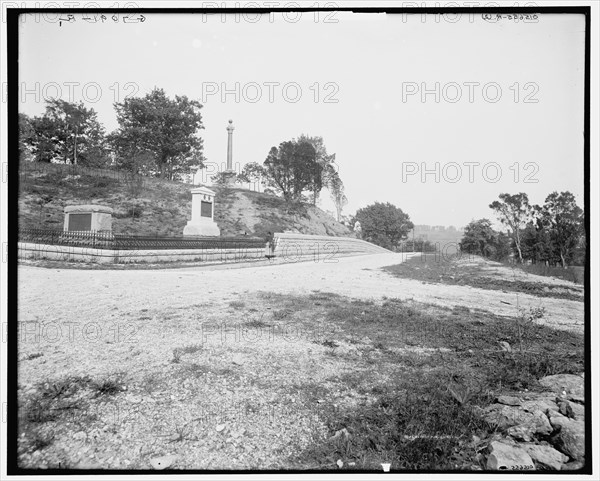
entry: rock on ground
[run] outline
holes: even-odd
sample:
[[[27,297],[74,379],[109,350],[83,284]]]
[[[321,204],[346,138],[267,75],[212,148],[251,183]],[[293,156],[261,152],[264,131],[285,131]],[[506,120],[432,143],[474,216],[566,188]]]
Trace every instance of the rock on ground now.
[[[490,454],[487,460],[487,469],[492,470],[526,471],[535,470],[535,466],[531,457],[525,450],[518,447],[510,446],[501,442],[493,441],[490,445]]]
[[[584,380],[582,376],[571,374],[557,374],[555,375],[547,376],[539,380],[539,383],[546,388],[560,395],[564,392],[569,396],[578,398],[582,398],[584,395]]]
[[[558,451],[552,447],[547,445],[541,445],[530,443],[524,443],[520,445],[530,456],[535,462],[552,469],[561,470],[563,464],[567,463],[569,461],[569,457]]]
[[[540,409],[533,412],[527,412],[518,407],[499,404],[493,404],[484,410],[484,416],[487,422],[496,427],[502,430],[507,430],[507,433],[516,439],[527,441],[532,441],[536,434],[546,435],[552,433],[552,427],[546,415]]]
[[[553,437],[555,440],[554,444],[563,452],[575,460],[583,460],[585,456],[585,425],[583,421],[579,420],[570,419],[558,413],[550,416],[550,422],[554,428],[559,432]]]

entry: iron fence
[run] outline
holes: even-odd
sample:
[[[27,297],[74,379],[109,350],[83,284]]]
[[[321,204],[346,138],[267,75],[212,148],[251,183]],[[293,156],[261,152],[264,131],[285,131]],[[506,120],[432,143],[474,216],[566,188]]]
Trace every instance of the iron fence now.
[[[77,247],[89,247],[101,249],[114,249],[114,237],[112,233],[99,231],[68,231],[41,229],[20,229],[18,239],[22,242],[50,245],[61,245]]]
[[[38,244],[55,245],[64,245],[78,247],[88,247],[100,249],[127,250],[166,250],[195,249],[216,249],[225,250],[255,248],[263,248],[266,242],[263,238],[249,237],[231,237],[153,236],[116,234],[100,231],[66,231],[42,229],[19,229],[19,241]]]
[[[254,248],[260,248],[265,246],[265,240],[260,238],[248,237],[205,237],[179,236],[167,237],[131,235],[123,235],[115,234],[115,249],[128,250],[138,249],[140,250],[163,249],[215,249],[224,250]]]

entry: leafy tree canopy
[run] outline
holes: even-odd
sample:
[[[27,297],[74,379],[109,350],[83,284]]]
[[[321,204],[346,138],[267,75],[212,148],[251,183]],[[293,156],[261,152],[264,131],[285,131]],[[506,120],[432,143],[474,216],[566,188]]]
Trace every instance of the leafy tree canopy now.
[[[397,247],[402,240],[406,239],[408,234],[414,226],[410,220],[409,215],[405,213],[399,208],[390,203],[382,203],[377,202],[366,207],[359,209],[355,216],[355,220],[360,222],[363,239],[389,249],[393,249]]]
[[[163,89],[156,88],[144,97],[128,98],[121,103],[115,103],[119,128],[111,134],[110,140],[120,165],[129,167],[133,159],[138,159],[139,163],[136,167],[144,173],[174,180],[179,179],[203,166],[203,140],[197,136],[198,130],[203,129],[201,111],[202,105],[197,101],[189,99],[185,96],[175,96],[175,99],[169,99]]]
[[[30,118],[23,114],[20,115],[20,122],[21,146],[26,148],[36,161],[47,162],[59,162],[88,165],[102,165],[109,161],[106,148],[104,128],[97,119],[97,114],[93,108],[86,108],[82,102],[76,104],[59,99],[52,99],[47,101],[46,110],[43,116]]]

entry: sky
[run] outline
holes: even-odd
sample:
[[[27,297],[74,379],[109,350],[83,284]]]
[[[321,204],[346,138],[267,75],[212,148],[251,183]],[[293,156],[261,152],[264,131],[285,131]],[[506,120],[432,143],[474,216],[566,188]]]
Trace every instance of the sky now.
[[[163,88],[169,96],[184,95],[202,102],[204,151],[208,172],[225,167],[228,119],[234,120],[233,159],[239,168],[249,161],[263,163],[271,147],[304,134],[323,137],[328,153],[334,153],[349,202],[343,212],[349,214],[376,201],[393,203],[409,214],[413,223],[462,227],[475,218],[495,218],[488,206],[503,192],[527,192],[531,202],[541,204],[551,191],[572,191],[582,207],[584,190],[583,135],[584,101],[584,16],[573,14],[543,14],[526,22],[506,18],[487,20],[476,14],[458,16],[307,12],[254,15],[149,14],[143,23],[124,23],[124,18],[88,23],[77,13],[72,22],[59,22],[57,14],[31,15],[21,19],[19,38],[20,111],[32,116],[44,113],[44,97],[58,97],[92,106],[109,132],[117,127],[113,103],[129,96],[143,96],[156,87]],[[333,211],[333,203],[324,192],[321,207]],[[199,174],[197,181],[208,181],[208,176]]]

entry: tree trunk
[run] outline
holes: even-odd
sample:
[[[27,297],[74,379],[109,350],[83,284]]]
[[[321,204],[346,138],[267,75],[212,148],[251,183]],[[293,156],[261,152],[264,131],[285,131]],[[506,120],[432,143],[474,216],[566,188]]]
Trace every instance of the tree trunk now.
[[[562,266],[565,269],[567,269],[567,266],[563,252],[561,250],[561,254],[560,254]]]
[[[520,240],[519,231],[518,226],[515,232],[515,244],[517,248],[519,257],[519,263],[522,264],[523,264],[523,260],[521,248],[520,244]]]
[[[77,164],[77,140],[78,128],[77,125],[75,129],[74,144],[74,164]]]

